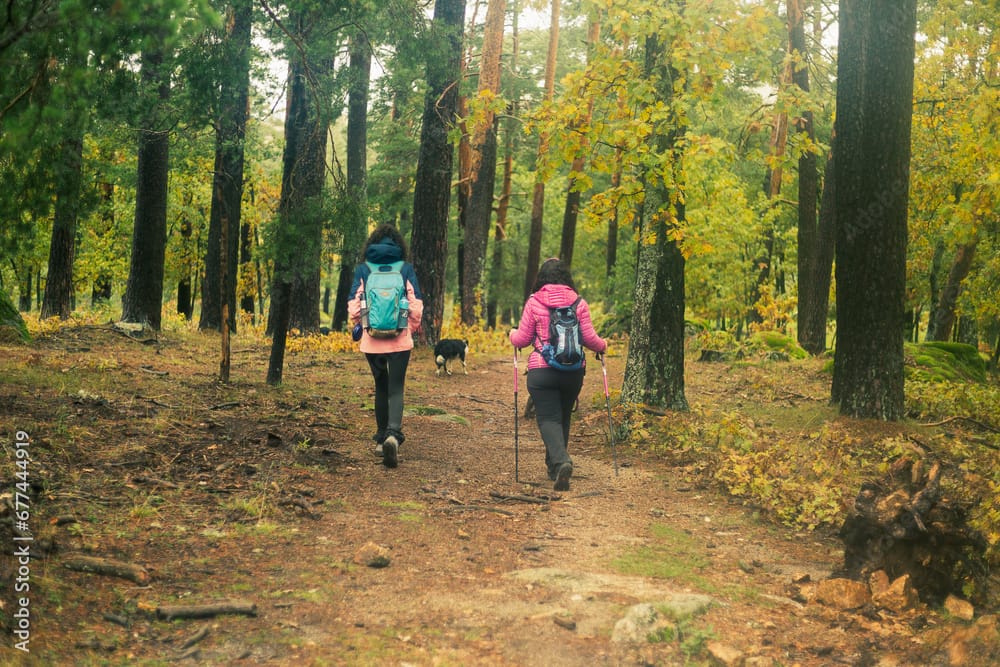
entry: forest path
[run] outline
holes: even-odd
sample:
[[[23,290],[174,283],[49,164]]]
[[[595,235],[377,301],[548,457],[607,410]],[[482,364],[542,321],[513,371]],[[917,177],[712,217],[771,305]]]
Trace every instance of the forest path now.
[[[922,632],[936,617],[878,618],[795,599],[794,581],[822,579],[840,564],[843,549],[834,538],[775,525],[717,491],[696,464],[671,466],[626,443],[618,444],[616,476],[607,436],[607,417],[600,368],[591,362],[570,439],[575,471],[570,491],[556,493],[545,476],[544,453],[534,421],[518,416],[518,478],[515,482],[513,368],[509,356],[472,353],[468,375],[436,376],[429,350],[416,350],[407,375],[405,435],[398,469],[385,469],[372,451],[371,377],[361,354],[317,349],[290,353],[282,387],[263,386],[267,349],[236,340],[232,383],[220,386],[212,371],[216,340],[209,335],[164,336],[152,347],[98,327],[62,330],[28,347],[5,348],[7,383],[0,388],[0,414],[32,432],[32,474],[46,489],[35,505],[38,524],[56,547],[35,561],[33,654],[27,657],[3,646],[0,658],[31,664],[155,664],[182,659],[210,665],[688,665],[947,664]],[[689,402],[723,411],[759,411],[762,401],[777,400],[789,412],[789,429],[807,428],[826,388],[819,364],[732,365],[691,363],[687,376]],[[61,568],[64,558],[78,552],[137,563],[153,576],[148,586]],[[166,621],[152,613],[163,605],[207,603],[235,598],[256,604],[257,615]],[[759,390],[764,374],[781,374],[772,384],[790,387],[799,407]],[[611,386],[620,386],[624,357],[607,359]],[[522,376],[518,403],[528,398]]]

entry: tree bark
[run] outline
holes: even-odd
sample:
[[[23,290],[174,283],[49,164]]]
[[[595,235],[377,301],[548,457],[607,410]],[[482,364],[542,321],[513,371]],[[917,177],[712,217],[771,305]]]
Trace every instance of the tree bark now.
[[[244,179],[244,158],[245,132],[248,113],[250,56],[253,6],[251,0],[232,0],[228,13],[226,31],[227,60],[221,83],[218,112],[216,118],[216,140],[211,209],[202,294],[202,307],[199,325],[200,330],[220,330],[222,326],[222,308],[223,294],[230,316],[236,312],[236,286],[238,282],[238,243],[241,227],[241,207]],[[236,331],[236,317],[229,317],[229,330]],[[223,235],[220,227],[227,222],[229,226]],[[223,238],[228,239],[225,249],[219,244]],[[224,272],[221,257],[227,258]],[[227,279],[222,283],[223,272]]]
[[[826,323],[829,298],[819,293],[819,288],[824,282],[820,273],[823,269],[818,262],[821,239],[817,215],[818,191],[817,157],[811,148],[800,155],[798,163],[798,207],[797,243],[798,253],[797,268],[799,287],[797,339],[800,345],[811,354],[821,354],[826,349]],[[787,13],[789,28],[789,54],[795,63],[792,69],[792,83],[804,93],[808,93],[810,89],[807,62],[803,0],[787,0]],[[804,141],[811,147],[815,139],[812,109],[804,109],[796,124],[795,131],[804,137]],[[828,294],[830,267],[826,267],[825,289]]]
[[[322,232],[321,200],[326,174],[326,152],[329,117],[325,110],[326,100],[323,94],[332,65],[325,55],[315,62],[306,62],[307,54],[299,50],[290,62],[289,99],[285,125],[285,146],[283,156],[282,190],[279,205],[281,231],[272,287],[272,298],[266,330],[269,335],[276,335],[275,312],[279,304],[277,283],[288,282],[289,327],[305,331],[317,331],[319,327],[320,282],[319,278]],[[301,35],[308,21],[302,17],[298,30]]]
[[[836,219],[837,340],[832,395],[844,415],[895,421],[904,416],[903,336],[904,324],[909,172],[916,19],[916,0],[844,0],[840,6],[837,112],[835,125]]]
[[[684,131],[680,114],[672,114],[671,125],[663,128],[652,136],[653,149],[665,164],[663,169],[671,172],[671,184],[656,179],[657,185],[647,185],[640,225],[637,273],[629,348],[621,399],[623,403],[639,403],[676,410],[687,410],[684,383],[685,258],[672,231],[685,223],[685,210],[682,197],[671,197],[670,188],[683,188],[678,142]],[[646,76],[659,72],[660,96],[666,106],[674,105],[672,83],[681,77],[669,61],[669,50],[655,37],[646,38]]]
[[[271,385],[280,384],[283,374],[283,363],[288,330],[297,323],[295,303],[297,298],[314,316],[315,330],[319,327],[319,262],[322,227],[320,204],[326,173],[326,145],[329,117],[324,111],[323,93],[331,65],[325,54],[316,62],[308,61],[306,29],[315,17],[304,13],[294,16],[290,22],[299,38],[289,64],[288,99],[285,122],[285,143],[282,168],[282,186],[278,209],[279,217],[275,251],[275,268],[272,279],[270,310],[266,330],[272,339],[266,382]],[[307,302],[312,290],[306,286],[315,286],[315,301]]]
[[[505,246],[507,239],[508,214],[512,193],[516,127],[514,119],[518,116],[518,103],[516,95],[511,95],[508,117],[504,124],[504,151],[503,174],[500,195],[498,199],[493,249],[491,261],[489,284],[487,295],[486,323],[489,328],[495,328],[498,323],[498,307],[501,289]],[[512,24],[511,33],[511,51],[509,65],[511,72],[517,72],[519,51],[519,28],[518,21],[519,5],[518,0],[512,0],[511,9]]]
[[[102,223],[100,233],[105,234],[114,229],[115,220],[114,203],[114,183],[100,182],[99,187],[101,195],[101,202],[100,206]],[[91,306],[109,301],[112,294],[112,277],[107,273],[102,272],[98,274],[93,283],[91,293]]]
[[[835,198],[836,194],[836,172],[832,155],[827,162],[815,238],[810,252],[808,273],[804,280],[805,284],[800,285],[800,299],[803,291],[808,292],[805,311],[800,304],[799,325],[799,341],[803,348],[812,354],[821,354],[826,348],[826,335],[829,310],[829,297],[836,240]]]
[[[474,128],[470,140],[470,191],[465,225],[462,281],[461,320],[467,326],[473,326],[478,322],[480,302],[479,296],[484,270],[493,205],[496,174],[497,140],[498,123],[494,112],[488,109]],[[500,94],[501,60],[506,0],[490,0],[487,6],[479,75],[478,91],[481,99],[486,100]]]
[[[190,320],[193,314],[194,303],[192,285],[193,266],[191,249],[193,228],[190,219],[186,214],[182,214],[180,222],[181,250],[181,273],[177,286],[177,302],[176,309],[178,314],[184,315],[185,319]]]
[[[142,57],[142,79],[145,84],[155,87],[158,104],[150,102],[150,109],[139,134],[135,215],[129,275],[123,301],[122,320],[126,322],[143,323],[155,330],[160,330],[166,242],[167,191],[169,170],[169,134],[163,126],[158,109],[164,105],[170,94],[169,74],[163,62],[164,58],[160,51],[145,52]]]
[[[951,337],[956,318],[957,303],[962,289],[962,283],[970,272],[975,256],[978,243],[978,238],[960,246],[953,261],[947,280],[935,308],[931,314],[926,340],[931,341],[948,341]]]
[[[571,165],[571,171],[568,181],[567,195],[564,211],[560,249],[560,257],[567,265],[571,265],[574,251],[576,230],[581,199],[581,191],[576,187],[577,179],[576,174],[581,174],[586,164],[586,155],[589,145],[585,137]],[[593,19],[588,26],[588,61],[600,34],[600,23]],[[592,99],[588,101],[587,110],[583,124],[588,127],[592,118],[594,103]]]
[[[41,310],[41,318],[57,316],[64,320],[70,317],[74,297],[73,270],[76,242],[76,234],[80,205],[80,190],[82,179],[83,124],[79,120],[68,121],[65,137],[61,144],[55,169],[55,193],[56,197],[49,257],[47,278]]]
[[[544,131],[540,134],[536,160],[535,184],[533,192],[524,291],[523,295],[525,300],[530,296],[541,260],[541,246],[544,215],[544,197],[545,185],[541,174],[545,171],[545,167],[549,146],[549,138]],[[551,102],[554,95],[556,59],[558,49],[559,29],[560,0],[552,0],[551,5],[549,38],[545,72],[545,101]]]
[[[350,210],[354,216],[343,233],[336,296],[331,326],[332,330],[342,330],[347,322],[347,305],[350,299],[350,289],[355,263],[361,259],[360,252],[366,236],[367,222],[367,121],[368,97],[371,74],[371,47],[364,31],[359,30],[352,41],[349,67],[351,78],[348,101],[347,142],[347,193],[353,204]]]
[[[465,0],[436,0],[433,21],[442,33],[443,52],[430,54],[427,63],[428,88],[422,121],[420,146],[415,183],[411,245],[413,261],[424,297],[424,317],[421,336],[425,343],[432,344],[438,340],[443,320],[445,285],[445,270],[448,241],[447,237],[454,152],[448,137],[449,128],[454,123],[458,97],[458,79],[461,66],[463,29],[465,12]]]

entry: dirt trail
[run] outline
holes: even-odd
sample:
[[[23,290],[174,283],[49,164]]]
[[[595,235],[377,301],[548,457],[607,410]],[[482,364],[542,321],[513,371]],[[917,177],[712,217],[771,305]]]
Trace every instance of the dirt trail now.
[[[151,355],[131,342],[100,336],[85,346],[52,340],[46,364],[81,367],[97,354],[116,359],[100,391],[83,398],[38,388],[31,402],[3,389],[4,414],[35,423],[38,454],[90,452],[84,470],[54,456],[38,474],[51,476],[47,514],[78,514],[81,527],[53,535],[59,547],[38,565],[50,579],[48,597],[38,600],[37,664],[153,664],[180,658],[200,664],[431,665],[680,665],[732,660],[757,665],[928,664],[917,624],[877,621],[789,598],[792,578],[823,578],[840,563],[841,551],[834,540],[773,525],[701,484],[698,476],[642,458],[640,450],[619,446],[616,477],[605,437],[607,424],[600,370],[592,368],[584,385],[571,444],[575,471],[570,492],[555,493],[545,476],[544,453],[534,422],[519,418],[519,484],[514,481],[512,366],[505,357],[471,357],[468,376],[437,377],[428,352],[416,352],[408,378],[406,432],[399,468],[387,471],[371,453],[370,375],[359,355],[312,352],[290,356],[284,388],[267,389],[250,378],[263,378],[265,350],[245,350],[230,387],[218,387],[205,367],[206,342],[176,341]],[[150,587],[60,569],[62,554],[81,551],[145,564],[154,577]],[[251,599],[259,610],[255,617],[222,616],[202,621],[161,621],[149,613],[159,605],[232,599]],[[689,385],[690,400],[713,400],[741,382],[738,371],[714,367]],[[358,553],[382,547],[389,565],[369,568]],[[646,612],[651,603],[659,618],[647,627],[622,620]],[[624,359],[609,359],[612,386],[619,384]],[[203,628],[209,633],[187,649],[183,644]],[[62,413],[62,427],[41,425]],[[108,613],[126,621],[126,628],[108,620]],[[25,364],[31,352],[14,350]]]

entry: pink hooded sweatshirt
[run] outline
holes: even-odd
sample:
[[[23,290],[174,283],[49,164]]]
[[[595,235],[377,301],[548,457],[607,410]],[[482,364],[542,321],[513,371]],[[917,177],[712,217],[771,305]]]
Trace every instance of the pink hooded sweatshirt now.
[[[409,307],[408,328],[403,330],[395,338],[385,339],[374,339],[365,331],[360,341],[359,348],[362,353],[383,354],[411,350],[414,346],[413,333],[419,330],[422,319],[423,307],[422,294],[419,288],[416,274],[411,264],[404,263],[401,272],[404,279]],[[351,298],[348,304],[348,315],[353,325],[361,321],[361,296],[365,289],[365,281],[370,272],[364,264],[359,264],[355,271],[351,292]],[[395,243],[387,239],[367,247],[365,259],[377,264],[386,264],[402,260],[402,251]]]
[[[517,348],[534,347],[528,359],[528,369],[543,368],[549,367],[538,351],[548,341],[549,321],[549,309],[571,305],[579,296],[571,287],[565,285],[547,284],[531,295],[526,301],[517,329],[512,329],[509,335],[511,343]],[[594,352],[601,353],[607,351],[608,343],[595,332],[587,302],[581,299],[577,307],[577,317],[579,321],[583,345]]]

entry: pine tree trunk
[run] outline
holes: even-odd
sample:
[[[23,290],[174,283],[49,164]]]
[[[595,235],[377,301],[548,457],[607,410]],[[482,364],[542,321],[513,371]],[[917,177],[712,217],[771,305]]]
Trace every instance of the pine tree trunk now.
[[[975,255],[978,243],[978,239],[960,246],[953,261],[946,283],[941,293],[935,309],[931,313],[926,340],[931,341],[946,341],[950,339],[956,318],[956,310],[964,279],[969,275]]]
[[[244,178],[244,160],[245,132],[248,113],[250,56],[252,23],[252,2],[248,0],[232,0],[226,28],[227,61],[221,86],[219,112],[216,121],[215,163],[208,240],[206,251],[201,314],[199,324],[199,330],[220,330],[222,325],[222,300],[224,294],[228,306],[230,331],[236,331],[236,286],[238,279],[238,243],[241,227],[241,208]],[[224,255],[228,259],[224,272],[221,259]],[[220,246],[221,238],[228,239],[225,249]],[[224,235],[221,229],[223,223],[229,223]],[[223,272],[227,277],[224,287],[221,283]]]
[[[192,253],[190,248],[193,229],[189,218],[185,214],[180,223],[181,249],[182,258],[181,275],[177,287],[177,304],[176,309],[178,314],[184,315],[188,321],[192,318],[194,305],[192,287],[192,276],[193,270]]]
[[[578,174],[582,172],[586,164],[585,156],[589,149],[589,144],[585,137],[579,151],[572,162],[563,219],[560,249],[560,258],[568,265],[572,264],[577,224],[581,199],[581,192],[576,186],[577,178],[572,174]],[[589,23],[587,40],[588,48],[588,62],[590,62],[592,52],[600,37],[600,25],[598,21],[593,20]],[[583,126],[589,126],[592,119],[594,103],[592,99],[588,101],[586,116],[583,121]]]
[[[908,191],[916,19],[916,0],[843,0],[840,10],[837,110],[835,127],[836,221],[837,340],[832,395],[844,415],[896,421],[904,416],[903,323],[905,305]]]
[[[543,226],[545,185],[540,174],[544,169],[544,165],[548,152],[549,137],[543,131],[539,138],[536,162],[536,178],[533,192],[524,291],[524,300],[530,296],[541,260],[541,247]],[[559,33],[560,0],[552,0],[551,5],[549,38],[545,72],[545,101],[550,102],[554,96],[554,92]]]
[[[515,96],[511,96],[508,117],[504,124],[504,162],[501,192],[498,200],[493,250],[490,273],[489,287],[487,291],[487,304],[486,323],[489,328],[496,328],[499,316],[498,307],[503,272],[504,248],[507,238],[508,213],[511,199],[516,127],[513,120],[518,116],[518,102]],[[511,11],[512,20],[511,37],[511,52],[509,62],[510,71],[517,73],[519,51],[518,0],[512,0]]]
[[[349,292],[355,263],[361,260],[360,252],[366,236],[367,222],[367,122],[368,96],[371,74],[371,47],[364,32],[359,30],[352,41],[349,67],[351,74],[348,102],[347,141],[347,185],[349,196],[357,207],[351,210],[357,214],[343,234],[336,298],[331,326],[335,330],[342,330],[347,322],[347,306],[350,296]]]
[[[465,218],[461,314],[463,324],[474,327],[480,316],[480,293],[485,266],[496,179],[497,135],[498,125],[495,113],[487,109],[485,115],[473,130],[470,140],[470,188],[467,214]],[[500,95],[501,61],[506,0],[488,0],[480,65],[478,90],[481,97]]]
[[[639,403],[676,410],[687,410],[684,383],[685,260],[670,227],[682,227],[685,222],[685,209],[681,198],[672,196],[666,185],[646,186],[647,194],[641,218],[639,253],[629,349],[622,392],[622,403]],[[654,36],[646,39],[647,76],[659,75],[661,98],[667,106],[674,104],[672,82],[681,78],[668,60],[670,52]],[[673,187],[683,188],[676,144],[685,131],[679,114],[674,114],[671,127],[662,128],[652,139],[653,152],[672,165]]]
[[[114,203],[114,183],[100,182],[99,187],[101,195],[101,225],[99,233],[103,235],[114,229],[115,220]],[[92,286],[91,297],[91,306],[108,302],[112,295],[112,277],[106,273],[99,273]]]
[[[817,215],[818,189],[817,156],[811,150],[803,153],[798,160],[798,211],[797,242],[798,256],[797,267],[799,287],[797,339],[800,345],[811,354],[821,354],[826,348],[826,328],[830,266],[825,266],[826,276],[820,275],[824,268],[819,262],[821,237]],[[810,89],[808,70],[805,63],[807,50],[803,6],[803,0],[787,0],[787,11],[789,26],[789,50],[793,57],[804,61],[792,70],[792,83],[806,94]],[[800,120],[796,126],[796,132],[804,136],[810,145],[815,141],[812,110],[807,109],[802,112]]]
[[[73,270],[80,202],[80,190],[82,177],[83,125],[78,121],[72,121],[66,129],[66,136],[60,147],[59,158],[55,166],[56,182],[56,197],[46,283],[41,311],[41,318],[57,316],[61,319],[68,319],[71,313],[74,293]]]
[[[285,124],[285,147],[283,155],[282,189],[279,205],[281,229],[272,287],[272,299],[266,330],[268,334],[276,337],[277,292],[281,283],[287,283],[289,316],[288,327],[302,331],[319,331],[320,263],[323,219],[320,205],[326,174],[326,148],[329,117],[320,111],[327,102],[323,94],[333,65],[327,58],[306,64],[301,53],[290,64],[288,109]],[[299,35],[308,20],[299,18]]]
[[[169,76],[163,64],[163,54],[155,51],[142,54],[142,79],[147,85],[155,86],[159,104],[153,105],[139,134],[135,215],[129,276],[123,300],[122,320],[126,322],[143,323],[155,330],[160,330],[166,242],[167,193],[169,170],[169,133],[159,125],[157,109],[170,97]]]
[[[461,65],[461,50],[465,11],[465,0],[436,0],[433,20],[446,34],[446,51],[429,58],[427,64],[428,87],[422,121],[420,147],[415,182],[411,246],[413,262],[424,296],[424,316],[421,333],[424,343],[433,344],[438,340],[443,320],[445,285],[445,271],[448,243],[447,237],[453,160],[453,149],[447,134],[455,118],[458,95],[457,83]]]

